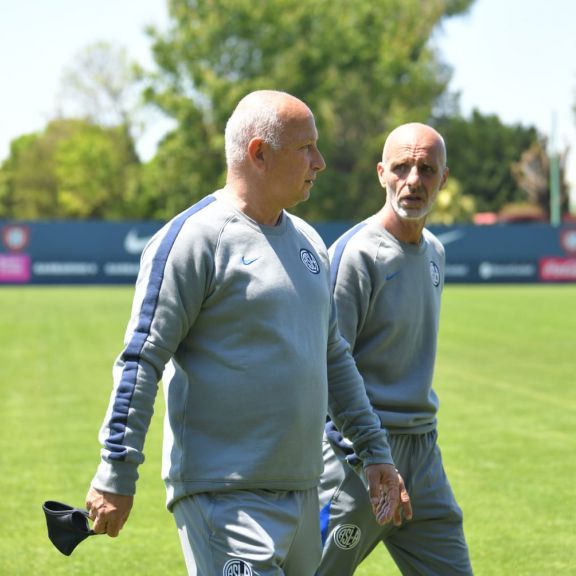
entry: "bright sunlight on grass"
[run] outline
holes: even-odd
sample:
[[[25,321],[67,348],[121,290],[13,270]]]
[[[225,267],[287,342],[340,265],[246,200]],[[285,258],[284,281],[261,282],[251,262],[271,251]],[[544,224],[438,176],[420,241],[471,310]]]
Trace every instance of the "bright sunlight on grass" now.
[[[572,481],[576,473],[576,351],[576,286],[448,286],[445,292],[436,382],[441,401],[440,444],[451,481],[465,514],[465,526],[475,572],[480,576],[512,576],[576,574],[574,513],[576,496]],[[111,389],[111,364],[121,348],[133,290],[127,287],[5,287],[0,290],[0,345],[1,493],[0,574],[8,576],[108,575],[114,573],[150,575],[184,575],[185,571],[173,521],[164,506],[164,490],[159,474],[163,407],[160,392],[147,444],[133,513],[120,538],[94,537],[81,544],[70,558],[60,555],[48,540],[40,504],[50,498],[81,506],[99,457],[98,433]],[[357,576],[375,576],[399,574],[383,549],[375,551],[357,571]]]

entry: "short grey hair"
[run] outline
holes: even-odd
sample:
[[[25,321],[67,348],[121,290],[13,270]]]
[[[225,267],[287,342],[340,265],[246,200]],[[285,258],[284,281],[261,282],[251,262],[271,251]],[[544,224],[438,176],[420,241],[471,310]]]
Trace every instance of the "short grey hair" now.
[[[274,149],[280,149],[284,124],[280,115],[277,104],[273,99],[259,97],[253,106],[239,105],[232,114],[226,125],[225,132],[225,147],[226,161],[228,168],[238,166],[246,159],[248,145],[251,139],[257,137],[261,138]]]

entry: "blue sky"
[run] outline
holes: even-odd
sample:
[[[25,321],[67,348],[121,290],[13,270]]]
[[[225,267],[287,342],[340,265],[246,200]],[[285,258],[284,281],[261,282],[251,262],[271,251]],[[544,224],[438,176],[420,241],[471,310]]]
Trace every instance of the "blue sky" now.
[[[576,188],[576,118],[571,109],[576,102],[576,35],[573,30],[576,19],[576,3],[563,0],[477,0],[467,15],[450,19],[436,35],[435,42],[445,61],[455,69],[450,89],[460,91],[462,111],[467,114],[474,107],[485,113],[496,113],[504,122],[534,125],[547,136],[554,134],[558,147],[572,146],[567,174]],[[0,160],[8,156],[9,142],[20,135],[42,129],[54,114],[62,72],[84,48],[98,41],[106,41],[126,48],[130,57],[146,65],[151,64],[150,43],[143,30],[148,23],[164,27],[167,21],[166,0],[22,0],[18,2],[5,2],[0,11],[0,69],[2,76],[2,89],[0,93]],[[160,125],[154,125],[145,135],[140,148],[144,155],[150,155]]]
[[[576,116],[572,109],[576,102],[576,35],[573,30],[576,19],[576,3],[563,0],[476,0],[469,14],[448,20],[436,36],[436,41],[445,60],[454,68],[450,89],[461,92],[461,108],[466,114],[474,107],[485,113],[496,113],[504,122],[534,125],[560,148],[570,146],[572,150],[568,157],[568,176],[576,188]]]
[[[11,2],[7,0],[0,9],[0,71],[2,82],[0,93],[0,161],[8,156],[10,140],[23,134],[43,129],[49,119],[54,117],[63,73],[86,47],[102,41],[125,48],[129,57],[147,66],[151,65],[150,42],[144,31],[145,26],[152,24],[164,28],[167,22],[167,0],[21,0]],[[144,148],[150,148],[155,136],[155,125],[144,137]]]

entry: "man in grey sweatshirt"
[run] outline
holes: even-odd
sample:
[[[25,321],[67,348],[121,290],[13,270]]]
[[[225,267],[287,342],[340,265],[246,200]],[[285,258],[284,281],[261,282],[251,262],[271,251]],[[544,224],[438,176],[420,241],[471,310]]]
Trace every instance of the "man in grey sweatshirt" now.
[[[468,575],[472,572],[462,526],[462,514],[446,477],[437,443],[436,419],[438,399],[432,386],[437,343],[441,296],[444,284],[445,252],[439,240],[424,227],[427,216],[448,176],[445,145],[441,136],[429,126],[412,122],[394,129],[385,142],[381,161],[377,166],[379,182],[386,192],[385,204],[378,213],[350,229],[330,249],[333,287],[341,333],[349,342],[372,404],[389,436],[393,458],[410,494],[412,513],[405,516],[405,522],[396,522],[383,526],[374,521],[364,485],[354,466],[358,459],[354,448],[342,437],[339,423],[333,420],[326,427],[325,466],[321,487],[321,517],[324,551],[319,576],[349,576],[379,543],[383,541],[403,575]]]
[[[313,576],[321,556],[317,488],[323,465],[321,440],[327,412],[363,460],[375,521],[385,523],[397,516],[403,494],[381,423],[372,410],[348,346],[339,333],[330,285],[328,252],[314,229],[285,210],[307,199],[318,173],[325,168],[312,112],[301,100],[282,92],[257,91],[242,99],[227,123],[225,138],[228,172],[225,186],[172,219],[153,237],[143,252],[124,348],[114,365],[114,386],[101,433],[101,461],[86,499],[95,532],[117,536],[130,511],[159,379],[163,378],[166,407],[163,466],[168,508],[174,513],[189,574],[208,576],[223,574]]]

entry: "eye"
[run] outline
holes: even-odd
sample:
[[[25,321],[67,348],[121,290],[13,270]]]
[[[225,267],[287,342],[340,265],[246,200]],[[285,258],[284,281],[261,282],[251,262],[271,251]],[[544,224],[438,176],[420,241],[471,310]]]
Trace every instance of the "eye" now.
[[[396,173],[402,173],[406,172],[409,168],[408,164],[406,163],[398,163],[400,164],[395,164],[392,168],[392,170]]]

